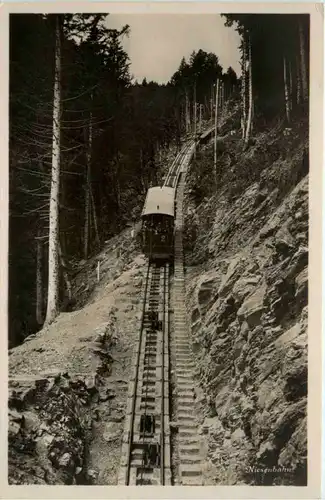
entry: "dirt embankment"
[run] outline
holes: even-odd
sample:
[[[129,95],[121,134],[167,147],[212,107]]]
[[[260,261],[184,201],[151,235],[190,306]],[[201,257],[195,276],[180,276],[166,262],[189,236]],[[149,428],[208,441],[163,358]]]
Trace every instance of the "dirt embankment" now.
[[[77,310],[61,314],[53,324],[27,339],[23,345],[10,350],[9,383],[9,484],[116,484],[131,359],[138,331],[141,314],[141,291],[145,269],[145,262],[139,252],[129,229],[110,241],[100,255],[84,264],[73,284]],[[99,281],[97,277],[98,260],[100,264]]]
[[[139,332],[142,307],[142,289],[147,264],[140,252],[138,237],[140,226],[139,222],[106,242],[105,247],[99,254],[87,261],[80,261],[73,270],[72,299],[64,305],[65,310],[52,325],[27,338],[23,345],[9,350],[9,484],[116,484],[119,465],[131,360]],[[161,151],[157,165],[160,181],[178,152],[175,145]],[[140,205],[136,213],[142,213]]]
[[[240,138],[229,134],[220,143],[219,157],[218,188],[215,192],[203,177],[212,175],[212,149],[209,145],[197,159],[200,175],[194,165],[188,178],[186,230],[187,288],[187,304],[191,328],[193,347],[197,361],[197,378],[204,392],[201,400],[202,428],[206,434],[207,462],[205,469],[205,484],[305,485],[307,472],[307,438],[306,415],[307,391],[308,249],[308,176],[306,172],[306,139],[300,126],[294,129],[285,132],[279,127],[258,136],[245,153],[239,150]]]

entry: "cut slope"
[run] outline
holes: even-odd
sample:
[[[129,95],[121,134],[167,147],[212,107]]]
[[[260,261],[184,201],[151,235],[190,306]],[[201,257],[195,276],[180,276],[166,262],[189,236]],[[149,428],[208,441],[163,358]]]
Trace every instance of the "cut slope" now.
[[[282,129],[276,128],[257,137],[254,144],[243,154],[239,149],[239,137],[226,136],[219,158],[220,166],[218,189],[213,195],[205,190],[203,179],[198,184],[195,164],[188,181],[187,212],[187,303],[191,321],[193,348],[196,353],[198,379],[204,391],[201,406],[202,415],[209,415],[202,424],[207,431],[207,457],[206,484],[306,484],[307,462],[306,406],[307,402],[307,336],[308,244],[308,178],[304,156],[305,140],[298,126],[284,144]],[[206,154],[202,153],[203,171],[211,169],[211,150],[207,149]],[[272,147],[277,152],[273,157],[263,152]]]
[[[76,295],[79,306],[86,303],[83,308],[73,312],[61,313],[55,322],[10,351],[9,366],[9,483],[14,484],[116,484],[116,479],[131,358],[139,330],[141,313],[141,289],[145,271],[145,260],[139,254],[128,229],[108,243],[106,248],[100,255],[86,263],[74,281],[74,289],[80,292]],[[97,281],[97,261],[101,262],[99,283]]]

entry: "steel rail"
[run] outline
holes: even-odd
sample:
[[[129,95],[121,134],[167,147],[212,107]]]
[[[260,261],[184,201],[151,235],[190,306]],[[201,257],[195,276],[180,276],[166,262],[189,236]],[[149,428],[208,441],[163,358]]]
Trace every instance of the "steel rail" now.
[[[139,429],[141,424],[141,415],[147,415],[147,410],[151,401],[148,396],[150,369],[156,368],[155,380],[151,379],[151,384],[158,385],[161,399],[160,404],[160,461],[159,466],[160,472],[159,477],[161,485],[171,484],[171,472],[166,477],[166,470],[170,469],[170,459],[169,396],[169,360],[169,265],[165,263],[155,268],[155,263],[149,261],[146,276],[140,331],[133,370],[133,377],[130,384],[129,395],[132,404],[128,406],[129,413],[127,412],[122,448],[121,467],[119,478],[119,484],[129,485],[132,466],[138,471],[139,467],[132,454],[134,449],[143,450],[140,468],[141,472],[140,482],[143,482],[146,470],[144,460],[144,453],[145,445],[149,443],[143,435],[141,448],[140,432],[138,441],[134,439],[138,432],[136,428],[137,420],[140,414]],[[164,185],[171,185],[176,190],[182,171],[182,167],[189,162],[198,141],[192,139],[186,142],[175,158],[166,177]],[[151,305],[155,303],[159,318],[159,308],[162,307],[162,331],[148,330],[145,325],[148,312],[152,311]],[[151,365],[152,354],[156,349],[155,363]],[[154,403],[154,408],[157,408],[157,396],[155,392]],[[145,364],[146,353],[149,354],[147,369]],[[160,281],[162,281],[162,301],[160,297]],[[156,272],[159,271],[159,284],[157,285]],[[151,352],[152,344],[156,337],[156,344]],[[153,443],[155,443],[156,432],[153,432]],[[161,380],[156,379],[160,372]],[[139,484],[135,475],[135,484]],[[152,467],[153,471],[159,467]],[[140,387],[142,392],[138,393]],[[144,385],[146,389],[144,394]]]

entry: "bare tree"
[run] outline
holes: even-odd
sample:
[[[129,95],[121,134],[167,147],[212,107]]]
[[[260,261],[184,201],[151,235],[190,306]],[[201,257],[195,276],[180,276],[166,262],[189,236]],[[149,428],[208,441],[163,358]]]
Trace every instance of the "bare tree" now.
[[[224,83],[221,79],[220,86],[220,108],[222,112],[224,105]]]
[[[250,136],[252,125],[253,100],[252,78],[252,60],[251,45],[251,41],[249,37],[248,42],[248,62],[249,66],[248,70],[249,76],[248,80],[249,100],[248,115],[246,129],[245,137],[245,141],[244,145],[246,146],[248,142]]]
[[[59,219],[60,163],[60,136],[61,102],[61,16],[57,14],[55,33],[56,38],[55,49],[55,67],[54,84],[53,107],[53,128],[52,151],[52,166],[51,179],[50,202],[49,225],[49,255],[48,278],[48,294],[46,320],[45,323],[50,324],[54,320],[58,313],[59,285],[59,260],[58,256],[59,238]]]
[[[197,111],[196,94],[196,82],[195,80],[194,87],[194,94],[193,111],[193,121],[194,135],[196,135],[196,128],[197,122],[196,124],[197,118]]]
[[[289,102],[290,112],[292,112],[293,108],[293,86],[292,67],[292,63],[290,59],[288,68],[289,74],[289,79],[288,83],[289,89]]]
[[[92,210],[94,225],[95,232],[98,248],[100,248],[100,240],[98,227],[96,211],[96,207],[95,205],[93,192],[91,187],[90,186],[90,190],[91,200]]]
[[[90,112],[88,131],[88,138],[87,161],[86,183],[85,190],[85,212],[84,235],[84,257],[85,261],[88,258],[89,242],[90,213],[90,202],[91,180],[91,169],[92,147],[92,113]]]
[[[218,112],[219,92],[219,79],[217,79],[216,85],[216,89],[215,108],[215,126],[214,145],[214,166],[215,180],[217,177],[217,134],[218,116]]]
[[[42,271],[42,240],[38,237],[36,240],[36,250],[37,254],[36,259],[36,319],[38,324],[42,326],[43,320],[43,283],[42,276],[43,278]]]
[[[190,131],[190,116],[189,105],[189,101],[188,97],[187,90],[185,91],[186,107],[185,113],[186,129],[186,133],[187,135]]]
[[[242,132],[242,136],[243,140],[245,138],[246,122],[246,80],[247,70],[246,72],[247,59],[246,52],[247,54],[246,45],[246,36],[244,32],[243,36],[242,47],[242,66],[241,85],[242,107],[242,118],[241,122]]]
[[[287,71],[287,61],[285,56],[283,56],[283,70],[284,86],[285,104],[286,116],[288,125],[290,122],[290,106],[289,87]]]
[[[195,80],[194,87],[194,95],[193,112],[194,116],[193,116],[194,134],[195,147],[194,152],[194,158],[196,158],[196,141],[197,123],[197,111],[196,92],[196,82]]]
[[[211,117],[211,121],[213,120],[213,116],[214,102],[214,87],[212,84],[211,89],[211,94],[210,105]]]
[[[307,71],[306,57],[305,44],[304,35],[302,22],[300,20],[299,25],[299,37],[300,55],[301,71],[302,93],[303,99],[304,101],[308,99],[308,92]]]
[[[299,61],[299,57],[297,55],[296,60],[296,69],[297,67],[296,74],[296,83],[297,87],[296,102],[298,105],[301,103],[301,74]]]

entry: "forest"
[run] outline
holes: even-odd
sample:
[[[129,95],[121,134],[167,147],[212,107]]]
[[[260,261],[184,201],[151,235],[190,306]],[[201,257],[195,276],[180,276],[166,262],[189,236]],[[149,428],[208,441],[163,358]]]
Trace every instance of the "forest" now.
[[[304,120],[308,126],[309,86],[309,15],[269,15],[253,14],[223,15],[226,26],[234,26],[240,35],[241,76],[231,68],[222,68],[217,55],[200,50],[193,52],[188,60],[184,57],[168,83],[162,85],[145,79],[140,83],[135,81],[130,71],[130,61],[123,47],[123,37],[132,36],[132,26],[124,26],[121,30],[107,29],[105,14],[71,14],[53,15],[16,14],[10,16],[9,190],[9,348],[18,345],[29,335],[54,321],[59,312],[73,306],[70,281],[76,268],[100,250],[108,239],[138,219],[147,188],[160,182],[162,170],[162,153],[172,146],[178,148],[185,134],[197,131],[204,120],[213,124],[216,113],[225,106],[240,106],[240,119],[238,123],[244,148],[249,146],[255,132],[267,129],[277,120],[285,130]]]

